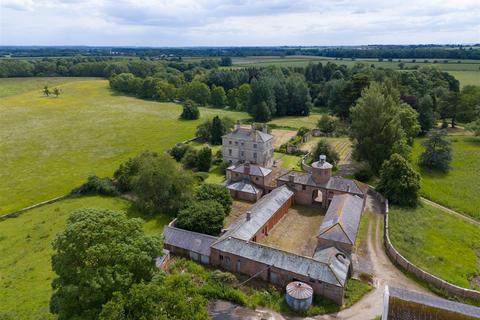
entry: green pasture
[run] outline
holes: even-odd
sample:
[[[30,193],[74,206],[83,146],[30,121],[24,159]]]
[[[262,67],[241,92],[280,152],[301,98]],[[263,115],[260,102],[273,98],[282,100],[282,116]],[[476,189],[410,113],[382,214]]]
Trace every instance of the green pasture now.
[[[79,77],[33,77],[31,78],[0,78],[0,98],[3,98],[31,91],[35,91],[41,95],[43,91],[44,86],[49,86],[50,90],[59,85],[69,82],[86,81],[94,80],[97,78]]]
[[[129,201],[117,198],[90,196],[92,197],[71,198],[28,211],[15,218],[8,218],[0,222],[0,284],[0,319],[45,319],[52,317],[49,313],[49,301],[51,293],[51,282],[54,277],[51,267],[51,256],[53,252],[51,244],[56,234],[65,227],[66,221],[71,212],[77,209],[86,207],[105,208],[126,212],[129,217],[140,217],[145,219],[145,231],[150,234],[161,234],[164,225],[170,221],[166,215],[158,215],[154,217],[145,217],[135,209]]]
[[[40,93],[44,83],[35,77],[23,79],[9,79],[0,81],[1,92],[14,92],[13,87],[20,86],[29,87],[29,91],[9,96],[0,100],[0,162],[2,166],[0,173],[0,214],[5,213],[37,203],[66,193],[83,182],[90,175],[111,176],[120,163],[144,150],[149,150],[161,152],[172,146],[177,142],[192,138],[195,133],[196,126],[204,119],[215,115],[228,116],[235,120],[249,118],[246,113],[206,108],[200,108],[201,120],[185,121],[178,120],[182,107],[172,103],[162,103],[137,99],[112,92],[109,88],[108,81],[99,79],[82,81],[66,79],[62,83],[59,79],[57,85],[63,91],[59,97],[45,97]]]
[[[423,149],[420,139],[415,142],[413,149],[412,159],[413,163],[422,174],[421,189],[421,194],[427,198],[459,212],[472,216],[472,217],[480,220],[480,139],[472,136],[450,136],[448,140],[452,141],[453,157],[451,164],[452,169],[447,174],[422,170],[418,167],[418,162]]]
[[[479,283],[480,275],[480,228],[457,217],[429,205],[424,204],[416,209],[407,209],[391,208],[389,216],[389,223],[390,237],[393,244],[402,255],[419,267],[437,276],[454,284],[467,288],[480,289]]]

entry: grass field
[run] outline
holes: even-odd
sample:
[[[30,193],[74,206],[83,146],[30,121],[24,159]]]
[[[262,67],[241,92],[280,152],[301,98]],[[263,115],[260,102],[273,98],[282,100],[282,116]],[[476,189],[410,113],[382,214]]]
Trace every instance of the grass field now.
[[[227,115],[234,119],[245,119],[249,117],[246,113],[204,108],[200,110],[202,119],[191,121],[180,121],[181,106],[171,103],[161,103],[143,100],[116,94],[109,89],[107,80],[88,80],[70,79],[58,80],[57,84],[63,93],[59,98],[41,96],[42,81],[36,78],[2,80],[1,84],[2,92],[9,92],[9,96],[0,100],[0,161],[3,167],[0,171],[0,214],[8,212],[67,193],[86,179],[88,175],[110,176],[120,163],[144,150],[163,151],[176,143],[193,137],[196,127],[204,118],[216,115]],[[14,93],[16,86],[25,86],[30,91]]]
[[[300,163],[301,157],[293,155],[291,155],[275,152],[274,155],[274,160],[281,159],[282,162],[281,167],[285,169],[293,170],[297,170],[300,171],[301,169],[301,165]]]
[[[452,283],[463,287],[480,289],[480,228],[441,210],[427,205],[414,209],[405,209],[391,208],[389,216],[390,237],[393,244],[402,255],[421,268]]]
[[[66,77],[36,77],[32,78],[0,78],[0,98],[3,98],[31,91],[35,91],[41,95],[43,91],[44,86],[47,85],[51,88],[68,82],[87,81],[96,80],[96,78]]]
[[[67,218],[71,212],[80,208],[89,207],[106,208],[126,212],[129,217],[141,217],[146,218],[145,231],[150,234],[160,234],[164,226],[170,219],[162,214],[154,218],[148,218],[143,216],[133,207],[129,201],[117,198],[110,198],[94,196],[87,197],[67,199],[42,207],[28,211],[15,218],[10,218],[0,222],[0,283],[0,319],[7,314],[13,319],[49,319],[48,309],[51,290],[51,281],[54,275],[51,269],[51,259],[52,251],[51,244],[56,234],[64,228]]]
[[[315,128],[319,119],[320,119],[321,115],[322,114],[311,114],[307,117],[303,116],[290,116],[274,119],[268,123],[282,126],[289,127],[298,129],[298,128],[302,127],[311,128]]]
[[[421,140],[417,140],[414,145],[412,159],[415,166],[422,173],[421,193],[424,197],[457,211],[467,214],[477,219],[480,219],[480,138],[476,138],[471,136],[452,136],[448,138],[452,141],[453,155],[453,159],[451,163],[452,169],[449,173],[445,174],[422,171],[418,166],[418,160],[423,150],[421,144]]]

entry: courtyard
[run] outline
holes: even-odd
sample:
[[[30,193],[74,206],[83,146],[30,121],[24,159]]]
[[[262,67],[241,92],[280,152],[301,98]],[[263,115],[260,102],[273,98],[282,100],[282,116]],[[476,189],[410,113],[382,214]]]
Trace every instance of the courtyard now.
[[[323,220],[325,213],[324,209],[319,206],[311,206],[295,205],[290,208],[282,219],[274,227],[266,237],[262,239],[261,243],[287,251],[306,256],[311,256],[315,250],[316,244],[316,238],[320,226]]]

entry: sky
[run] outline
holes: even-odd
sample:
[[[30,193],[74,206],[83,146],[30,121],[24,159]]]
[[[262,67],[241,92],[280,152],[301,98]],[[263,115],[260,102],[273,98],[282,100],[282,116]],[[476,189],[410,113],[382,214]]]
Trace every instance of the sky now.
[[[439,44],[480,43],[480,0],[403,0],[399,1],[383,0],[224,0],[0,0],[0,45],[65,45],[174,47],[181,46],[266,46],[287,45],[322,46],[376,44]]]

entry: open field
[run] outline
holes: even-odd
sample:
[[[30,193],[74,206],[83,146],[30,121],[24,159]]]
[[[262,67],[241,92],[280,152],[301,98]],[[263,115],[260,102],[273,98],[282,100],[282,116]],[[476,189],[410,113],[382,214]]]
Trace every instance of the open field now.
[[[321,115],[322,114],[318,114],[314,113],[316,114],[310,114],[310,115],[306,117],[298,116],[288,116],[274,119],[268,123],[270,124],[274,124],[276,125],[289,127],[297,129],[301,127],[311,128],[315,128],[319,119],[320,119]]]
[[[260,241],[267,245],[306,256],[312,256],[316,246],[317,242],[316,236],[318,235],[319,228],[323,220],[325,213],[323,209],[319,206],[305,206],[295,205],[289,209],[285,215],[274,227],[267,236]]]
[[[80,208],[89,207],[106,208],[126,212],[129,217],[141,217],[146,218],[145,231],[150,234],[160,234],[164,226],[169,220],[168,216],[160,215],[155,218],[142,216],[126,199],[93,196],[91,197],[71,198],[28,211],[15,218],[10,218],[0,222],[0,283],[0,316],[8,314],[14,319],[49,319],[49,302],[51,291],[50,285],[54,275],[51,269],[52,242],[56,234],[65,227],[66,220],[72,211]]]
[[[181,106],[171,103],[161,103],[143,100],[116,94],[109,89],[107,80],[90,80],[82,81],[66,79],[64,83],[58,85],[63,92],[59,98],[42,96],[39,90],[43,86],[36,77],[23,79],[9,79],[1,82],[2,86],[12,80],[18,86],[33,88],[38,84],[39,88],[7,97],[0,100],[0,160],[2,167],[0,174],[0,214],[8,212],[67,193],[86,179],[88,175],[110,176],[120,163],[144,150],[163,151],[176,143],[193,137],[197,126],[204,118],[216,115],[227,115],[234,119],[245,119],[249,116],[245,113],[206,108],[200,109],[202,119],[191,121],[180,121]]]
[[[418,266],[443,279],[460,286],[480,290],[480,228],[459,218],[434,207],[425,204],[417,209],[405,209],[391,208],[389,217],[390,237],[393,244],[405,257]]]
[[[454,77],[460,81],[460,83],[461,87],[468,85],[473,85],[480,86],[480,71],[450,71],[448,72],[454,76]]]
[[[423,150],[420,139],[415,142],[412,155],[413,163],[422,174],[421,193],[424,197],[441,204],[454,210],[472,216],[473,218],[480,219],[480,181],[479,177],[480,167],[480,138],[476,138],[471,136],[459,136],[457,135],[448,137],[452,141],[453,155],[453,159],[451,163],[452,169],[450,172],[445,174],[441,173],[429,172],[422,170],[418,167],[418,161]]]
[[[44,86],[47,85],[51,88],[69,82],[85,81],[98,80],[98,78],[78,77],[33,77],[31,78],[0,78],[0,98],[3,98],[27,92],[31,91],[35,91],[41,95],[43,91]]]

